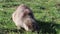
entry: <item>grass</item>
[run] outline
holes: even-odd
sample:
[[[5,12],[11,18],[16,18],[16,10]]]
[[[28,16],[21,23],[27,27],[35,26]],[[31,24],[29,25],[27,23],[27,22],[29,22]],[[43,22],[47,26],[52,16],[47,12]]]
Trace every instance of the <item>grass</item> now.
[[[17,6],[18,6],[23,3],[30,7],[32,10],[36,19],[39,24],[41,29],[40,30],[40,34],[60,34],[60,0],[0,0],[0,34],[18,34],[22,33],[17,30],[16,31],[16,27],[11,18],[12,13],[16,10]],[[25,30],[23,34],[27,34],[25,33],[32,34],[37,34],[34,32],[30,33],[32,32],[25,32]]]

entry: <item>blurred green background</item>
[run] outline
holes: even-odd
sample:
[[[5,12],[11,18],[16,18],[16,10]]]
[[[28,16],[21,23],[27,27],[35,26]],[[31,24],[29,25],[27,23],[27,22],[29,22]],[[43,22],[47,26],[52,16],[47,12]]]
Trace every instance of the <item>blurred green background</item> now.
[[[12,20],[11,16],[12,14],[20,4],[25,4],[31,8],[33,12],[36,19],[40,26],[40,34],[60,34],[60,0],[0,0],[0,34],[21,34],[21,32],[17,31],[15,31],[16,29],[16,27]],[[27,32],[27,34],[37,34],[34,32],[30,33],[32,32]],[[26,32],[22,33],[24,34],[26,34]]]

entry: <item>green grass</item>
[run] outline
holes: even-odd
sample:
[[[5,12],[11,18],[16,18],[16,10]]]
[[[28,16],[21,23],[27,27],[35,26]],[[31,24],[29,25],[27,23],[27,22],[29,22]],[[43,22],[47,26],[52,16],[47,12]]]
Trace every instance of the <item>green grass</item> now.
[[[12,13],[16,10],[17,6],[18,6],[23,3],[24,4],[25,4],[31,8],[34,14],[35,18],[36,18],[38,23],[39,23],[41,30],[40,29],[40,34],[60,34],[60,0],[0,0],[0,29],[1,27],[0,31],[1,29],[0,34],[15,34],[16,33],[20,34],[20,32],[18,31],[15,32],[16,27],[11,18]],[[33,32],[32,33],[30,32],[24,32],[24,34],[28,33],[29,34],[33,34],[31,33],[35,34],[37,33]],[[12,30],[12,31],[11,32],[11,30]],[[2,33],[2,31],[3,31],[3,32]],[[6,33],[6,32],[7,32],[8,33]]]

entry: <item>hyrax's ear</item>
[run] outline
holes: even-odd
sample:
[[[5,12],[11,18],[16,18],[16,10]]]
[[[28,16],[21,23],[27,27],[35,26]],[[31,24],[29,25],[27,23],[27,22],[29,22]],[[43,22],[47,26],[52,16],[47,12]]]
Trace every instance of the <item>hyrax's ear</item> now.
[[[27,10],[24,10],[24,12],[23,16],[25,16],[29,14],[30,13],[29,9],[25,9]]]
[[[29,9],[25,9],[24,11],[26,14],[30,13],[30,10]]]

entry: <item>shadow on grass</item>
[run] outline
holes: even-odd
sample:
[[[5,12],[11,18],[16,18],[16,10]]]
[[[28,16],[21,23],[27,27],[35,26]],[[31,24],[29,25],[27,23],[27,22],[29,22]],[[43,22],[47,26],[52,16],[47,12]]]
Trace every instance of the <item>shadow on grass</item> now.
[[[56,32],[56,28],[59,28],[60,30],[60,24],[55,24],[55,22],[49,22],[37,21],[40,27],[40,31],[42,32],[39,33],[46,34],[56,34],[57,30]]]
[[[40,28],[40,30],[39,34],[56,34],[56,30],[54,29],[59,28],[60,30],[60,24],[54,24],[54,22],[49,22],[37,21]],[[19,33],[17,32],[23,33],[25,31],[23,30],[18,30],[14,28],[13,29],[1,28],[0,29],[0,34],[9,34],[9,32]]]

